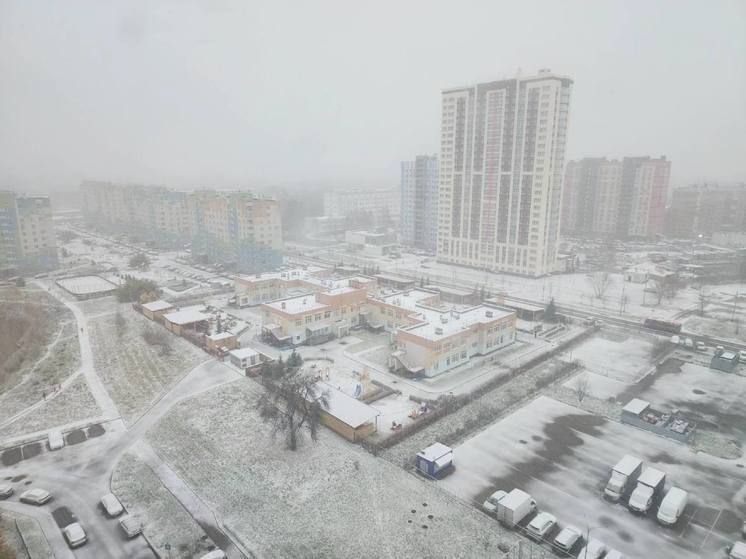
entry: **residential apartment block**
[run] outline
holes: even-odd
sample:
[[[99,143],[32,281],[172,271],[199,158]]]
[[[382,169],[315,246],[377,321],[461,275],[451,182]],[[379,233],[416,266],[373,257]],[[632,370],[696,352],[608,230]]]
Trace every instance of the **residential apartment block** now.
[[[400,200],[399,187],[391,188],[361,189],[363,188],[342,189],[324,192],[324,215],[331,217],[359,217],[365,215],[371,217],[372,223],[358,224],[362,226],[377,225],[386,225],[388,221],[398,219],[400,211]]]
[[[406,161],[401,163],[401,207],[400,214],[401,244],[428,251],[435,252],[437,243],[438,205],[438,160],[437,155],[421,155],[416,157],[414,161]]]
[[[190,242],[193,256],[207,263],[222,263],[243,272],[256,272],[275,268],[281,264],[283,247],[280,210],[276,200],[257,196],[247,191],[199,191],[193,192],[175,191],[167,188],[136,185],[121,185],[102,182],[84,182],[81,187],[84,199],[83,213],[88,226],[113,234],[124,234],[163,248],[180,248]]]
[[[693,238],[701,235],[708,238],[716,233],[746,233],[746,184],[734,186],[723,186],[703,184],[677,188],[672,191],[671,201],[666,220],[666,231],[669,236],[683,238]]]
[[[389,369],[408,375],[434,376],[464,364],[472,357],[491,353],[515,341],[516,312],[492,305],[446,305],[437,290],[411,288],[403,290],[382,288],[376,279],[364,276],[335,277],[322,270],[305,271],[293,270],[277,274],[235,278],[237,302],[243,297],[256,301],[266,299],[261,305],[263,335],[267,342],[286,345],[318,344],[348,334],[351,328],[362,327],[391,332],[395,347],[388,361]]]
[[[662,234],[664,230],[666,201],[670,174],[670,162],[664,157],[657,159],[646,157],[628,157],[621,160],[609,160],[605,158],[588,158],[567,163],[562,210],[562,232],[567,234],[604,236],[623,239],[633,237],[651,237]]]
[[[515,78],[444,90],[442,94],[442,105],[437,256],[439,261],[538,277],[555,270],[558,243],[561,197],[569,107],[572,79],[544,70],[533,76]]]
[[[58,265],[58,257],[51,205],[49,197],[21,196],[9,191],[0,191],[0,275],[10,276],[20,273],[33,273],[55,269]]]

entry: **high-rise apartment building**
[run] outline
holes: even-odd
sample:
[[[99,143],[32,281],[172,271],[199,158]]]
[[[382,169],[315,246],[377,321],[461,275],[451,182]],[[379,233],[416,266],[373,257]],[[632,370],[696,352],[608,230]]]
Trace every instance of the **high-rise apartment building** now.
[[[19,196],[9,191],[0,191],[0,275],[12,275],[16,273],[31,273],[55,269],[58,265],[57,249],[50,198],[46,197],[35,197]]]
[[[683,238],[692,238],[701,235],[708,237],[715,233],[746,233],[746,184],[731,186],[724,186],[703,184],[673,189],[671,199],[671,203],[666,220],[666,231],[669,236]]]
[[[333,190],[324,193],[324,215],[336,218],[358,217],[366,214],[374,221],[373,225],[384,224],[390,220],[399,218],[400,202],[399,187],[383,188],[367,189],[357,188]]]
[[[617,238],[652,237],[664,233],[665,209],[670,173],[670,162],[664,157],[657,159],[646,157],[627,157],[620,160],[609,160],[605,158],[589,158],[568,162],[565,179],[562,213],[562,231],[567,234],[594,235]]]
[[[401,244],[435,252],[437,243],[438,205],[438,160],[437,155],[421,155],[416,157],[414,161],[406,161],[401,163],[401,205],[400,218]]]
[[[568,117],[572,80],[543,69],[538,75],[508,79],[446,90],[442,94],[441,145],[439,183],[439,217],[437,251],[439,261],[500,271],[537,276],[555,271],[558,242],[561,198]]]
[[[190,242],[193,255],[205,261],[230,265],[239,271],[253,273],[275,268],[281,264],[283,247],[280,209],[277,200],[257,196],[247,191],[222,192],[218,191],[183,192],[165,188],[136,185],[119,185],[101,182],[86,182],[81,186],[84,197],[84,216],[88,226],[115,234],[125,234],[164,248],[175,248]]]

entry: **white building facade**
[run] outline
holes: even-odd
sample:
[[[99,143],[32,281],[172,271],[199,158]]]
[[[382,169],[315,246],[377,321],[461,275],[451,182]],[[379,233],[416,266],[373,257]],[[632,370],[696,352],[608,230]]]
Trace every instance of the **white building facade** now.
[[[439,182],[437,253],[439,261],[532,276],[540,276],[554,271],[558,245],[567,128],[572,79],[543,70],[534,76],[513,78],[442,91],[441,144]]]

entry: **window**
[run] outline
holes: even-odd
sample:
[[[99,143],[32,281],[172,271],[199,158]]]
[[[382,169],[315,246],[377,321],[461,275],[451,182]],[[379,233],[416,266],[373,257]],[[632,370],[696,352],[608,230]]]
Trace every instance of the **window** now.
[[[312,317],[311,315],[307,315],[305,318],[305,323],[307,324],[312,322]]]
[[[297,326],[301,326],[302,325],[302,321],[299,319],[295,321],[295,325]]]

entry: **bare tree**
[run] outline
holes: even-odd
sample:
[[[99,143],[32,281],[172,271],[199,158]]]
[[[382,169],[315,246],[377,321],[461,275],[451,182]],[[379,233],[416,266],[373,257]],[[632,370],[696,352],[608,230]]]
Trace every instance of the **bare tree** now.
[[[115,323],[117,336],[121,338],[124,333],[126,329],[126,321],[121,312],[117,311],[115,315],[114,321]]]
[[[711,298],[710,293],[706,290],[704,286],[701,286],[699,292],[698,296],[699,308],[699,315],[704,317],[706,307],[709,303]]]
[[[588,375],[584,374],[577,377],[575,384],[575,392],[579,402],[583,403],[582,402],[588,393],[589,387],[589,380]]]
[[[279,362],[271,366],[264,367],[262,371],[263,382],[267,391],[258,400],[257,405],[261,418],[272,425],[273,435],[282,434],[285,440],[286,448],[295,452],[304,434],[308,430],[313,441],[317,441],[322,412],[329,409],[328,393],[320,388],[318,382],[312,375],[305,373],[298,367]]]
[[[594,273],[589,280],[595,297],[602,300],[612,282],[612,277],[608,272],[602,271]]]

